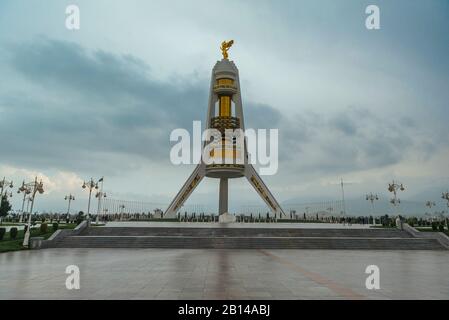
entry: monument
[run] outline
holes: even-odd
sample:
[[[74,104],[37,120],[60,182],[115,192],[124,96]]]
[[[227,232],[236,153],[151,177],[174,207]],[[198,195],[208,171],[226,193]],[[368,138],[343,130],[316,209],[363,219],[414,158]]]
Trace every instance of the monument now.
[[[239,76],[239,72],[234,62],[229,60],[228,51],[235,41],[225,41],[221,44],[222,60],[217,62],[212,71],[208,107],[206,123],[206,129],[216,129],[222,136],[217,138],[221,140],[221,144],[209,150],[212,163],[207,163],[202,159],[170,204],[164,213],[164,217],[173,217],[179,212],[185,202],[204,177],[219,179],[219,209],[220,221],[227,222],[232,222],[233,216],[228,213],[228,180],[230,179],[246,177],[272,213],[278,217],[285,215],[281,207],[250,162],[248,156],[246,139],[243,137],[243,143],[237,143],[237,139],[229,136],[226,132],[240,129],[245,131]],[[203,152],[209,143],[205,142],[203,146]]]

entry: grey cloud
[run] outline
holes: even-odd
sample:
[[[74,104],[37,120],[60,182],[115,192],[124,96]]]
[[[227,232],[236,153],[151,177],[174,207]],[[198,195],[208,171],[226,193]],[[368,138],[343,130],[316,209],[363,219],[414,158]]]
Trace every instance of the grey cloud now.
[[[102,113],[106,112],[126,122],[126,118],[137,112],[146,120],[153,124],[158,122],[161,118],[171,124],[178,125],[183,122],[184,117],[187,113],[192,117],[200,118],[202,109],[197,106],[207,102],[207,82],[201,83],[195,82],[191,84],[192,79],[180,79],[178,83],[165,83],[152,78],[150,67],[140,60],[130,55],[117,55],[101,50],[93,52],[88,52],[77,44],[40,37],[32,43],[26,43],[11,47],[12,63],[15,69],[31,80],[39,83],[46,89],[55,91],[55,89],[67,91],[73,96],[81,95],[89,105],[80,105],[76,107],[82,110],[90,108],[89,112]]]
[[[385,116],[375,114],[369,110],[361,107],[348,107],[341,110],[321,115],[314,112],[305,111],[302,115],[283,120],[280,136],[282,136],[279,143],[281,166],[302,174],[327,173],[344,173],[359,170],[378,168],[398,163],[411,152],[416,156],[424,155],[435,146],[432,140],[432,134],[418,131],[408,120],[405,126],[403,118],[391,119]]]
[[[255,103],[249,103],[244,106],[244,113],[249,116],[245,116],[245,124],[246,128],[251,128],[255,129],[260,128],[264,129],[279,128],[280,121],[282,120],[282,115],[280,111],[270,106],[265,104]]]
[[[339,130],[345,134],[351,136],[351,135],[355,135],[357,132],[357,122],[350,118],[350,116],[346,113],[338,113],[331,118],[329,122],[330,126],[331,126]]]

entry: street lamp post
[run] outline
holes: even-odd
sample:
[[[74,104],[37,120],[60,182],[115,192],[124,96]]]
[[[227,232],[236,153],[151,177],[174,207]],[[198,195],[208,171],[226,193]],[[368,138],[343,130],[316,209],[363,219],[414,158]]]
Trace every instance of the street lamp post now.
[[[447,205],[449,208],[449,192],[443,192],[442,195],[442,199],[447,200]]]
[[[8,187],[12,189],[13,187],[13,182],[11,181],[6,180],[4,176],[3,180],[0,180],[0,196],[3,196],[8,194],[7,189],[5,190],[5,188],[8,188]],[[3,192],[5,191],[5,193]]]
[[[379,198],[377,194],[373,194],[371,193],[366,195],[366,200],[371,202],[371,206],[373,219],[373,225],[375,225],[374,208],[374,202],[375,200],[379,200]]]
[[[125,206],[126,205],[122,204],[120,206],[119,204],[120,212],[120,221],[124,220],[123,219],[123,214]]]
[[[25,202],[27,195],[31,193],[31,192],[30,188],[25,185],[25,181],[23,181],[22,187],[24,188],[19,188],[17,192],[19,195],[22,191],[23,192],[23,196],[21,213],[19,221],[19,223],[22,223],[24,216],[24,208]],[[28,211],[28,208],[27,209]]]
[[[87,213],[87,220],[89,223],[90,219],[90,206],[92,190],[94,189],[98,189],[98,182],[94,182],[93,178],[92,178],[86,183],[84,180],[82,187],[84,189],[88,188],[89,192],[88,206]]]
[[[425,204],[426,207],[428,207],[430,211],[431,211],[431,208],[436,205],[436,203],[431,201],[427,201]],[[430,212],[430,213],[431,215],[432,213]]]
[[[105,222],[109,220],[107,218],[108,212],[109,210],[106,208],[104,208],[103,211],[103,219]]]
[[[24,212],[28,213],[29,211],[29,206],[32,200],[32,198],[33,197],[29,196],[25,199],[27,200],[27,204],[26,211]]]
[[[449,208],[449,192],[445,192],[445,194],[443,191],[442,195],[442,199],[448,200],[447,201],[447,205]],[[449,219],[446,219],[446,224],[449,231]]]
[[[35,197],[35,196],[38,191],[41,195],[44,192],[42,180],[39,183],[36,176],[34,182],[31,182],[27,183],[23,182],[22,186],[18,189],[22,192],[24,192],[28,188],[33,191],[29,192],[33,195],[30,196],[31,200],[31,206],[28,219],[28,225],[27,230],[24,236],[23,247],[28,247],[29,246],[29,242],[31,225],[31,217],[33,209]]]
[[[343,214],[345,217],[346,215],[346,209],[345,200],[344,185],[343,178],[341,178],[341,186],[342,198]]]
[[[7,181],[4,176],[3,180],[0,181],[0,201],[3,200],[4,197],[12,197],[12,192],[9,192],[9,195],[8,192],[8,187],[12,189],[13,187],[13,182],[11,181]],[[2,220],[2,217],[0,217],[0,224]]]
[[[403,191],[406,189],[405,188],[402,183],[398,183],[393,180],[393,182],[392,183],[388,185],[388,191],[393,193],[393,197],[390,201],[393,205],[396,212],[396,207],[400,204],[400,200],[397,196],[397,192],[399,191]],[[402,220],[400,217],[399,213],[398,212],[398,216],[396,219],[396,223],[398,226],[398,222],[401,229],[402,229]]]
[[[75,198],[73,195],[69,194],[69,195],[64,197],[64,200],[68,200],[68,206],[67,213],[67,217],[69,217],[70,211],[71,201],[73,200],[74,202]]]
[[[99,218],[101,211],[101,203],[103,198],[106,198],[106,194],[107,193],[103,192],[103,183],[104,177],[103,177],[97,182],[101,182],[101,184],[100,191],[96,193],[95,197],[98,198],[98,206],[97,211],[96,224],[100,223],[99,222]]]
[[[436,205],[436,203],[431,201],[426,201],[425,206],[428,207],[430,212],[429,213],[430,218],[431,216],[431,221],[435,220],[434,219],[434,217],[432,215],[431,208]]]

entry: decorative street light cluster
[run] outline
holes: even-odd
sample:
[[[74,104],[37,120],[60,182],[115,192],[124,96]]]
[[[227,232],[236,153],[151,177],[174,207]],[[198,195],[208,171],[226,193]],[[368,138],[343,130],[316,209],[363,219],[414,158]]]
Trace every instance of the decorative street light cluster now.
[[[431,201],[427,201],[425,205],[431,209],[431,207],[435,206],[436,204],[436,203]]]
[[[377,194],[373,194],[371,193],[366,195],[366,200],[371,202],[372,205],[374,205],[374,202],[375,200],[379,200],[379,198]]]
[[[98,182],[94,182],[92,178],[86,183],[84,180],[82,187],[84,189],[86,189],[86,187],[89,191],[88,205],[87,214],[87,219],[89,222],[90,218],[90,210],[91,194],[93,189],[98,189]]]
[[[0,197],[3,198],[4,196],[8,197],[12,197],[12,192],[9,192],[8,194],[8,187],[12,189],[13,187],[13,182],[11,181],[6,180],[4,176],[3,180],[0,181]]]
[[[101,211],[101,205],[102,199],[107,197],[106,193],[104,192],[103,191],[103,182],[104,178],[103,176],[100,180],[99,178],[99,182],[101,182],[101,184],[100,191],[97,192],[95,196],[98,200],[98,204],[96,220],[96,224],[100,223],[99,222],[99,218]]]
[[[68,204],[67,215],[71,214],[70,213],[70,207],[72,199],[74,202],[75,198],[73,195],[69,194],[69,195],[64,197],[64,201],[65,200],[67,201],[68,199]]]
[[[372,210],[372,214],[374,214],[374,202],[375,200],[379,200],[379,198],[377,194],[376,194],[371,193],[366,195],[366,200],[371,202]]]
[[[96,197],[99,199],[98,210],[100,210],[100,202],[103,197],[106,197],[102,190],[103,184],[103,177],[98,180],[99,181],[94,181],[92,177],[89,182],[84,181],[82,187],[84,189],[88,188],[89,192],[88,204],[87,215],[87,220],[90,221],[90,206],[92,190],[94,189],[97,190],[99,189],[98,183],[101,182],[101,187],[100,191],[96,193]],[[98,213],[100,212],[97,212],[97,224],[98,222]]]
[[[393,197],[390,201],[395,207],[399,204],[400,204],[400,200],[397,196],[397,192],[400,191],[404,191],[405,189],[405,188],[402,183],[395,183],[394,179],[393,181],[388,187],[388,191],[393,193],[394,196]]]
[[[447,200],[447,205],[449,208],[449,192],[443,192],[442,195],[442,199]]]
[[[429,211],[434,205],[435,207],[436,203],[432,201],[426,201],[425,206],[429,208]],[[432,215],[431,213],[427,213],[426,211],[425,215],[429,217],[431,217],[429,218],[433,221]]]
[[[2,202],[4,198],[11,197],[12,197],[12,192],[9,192],[8,194],[8,189],[6,188],[13,188],[13,182],[11,181],[7,181],[4,176],[3,180],[0,181],[0,201]],[[0,223],[2,218],[0,216]]]
[[[20,192],[24,192],[26,194],[28,190],[31,195],[30,197],[31,199],[31,207],[29,213],[27,230],[24,236],[23,246],[28,247],[29,243],[31,224],[31,219],[34,203],[35,198],[37,191],[40,194],[44,193],[43,185],[42,180],[38,182],[37,176],[34,181],[27,183],[23,182],[21,187],[19,189]]]
[[[366,200],[371,202],[372,215],[373,219],[373,225],[377,224],[374,216],[374,202],[375,200],[379,200],[379,198],[377,194],[376,194],[371,193],[366,195]]]
[[[120,220],[123,220],[123,215],[125,207],[125,206],[126,205],[122,204],[120,206],[119,204],[120,212]]]
[[[25,183],[25,181],[23,181],[22,185],[18,190],[17,192],[18,194],[23,193],[22,207],[20,216],[19,221],[19,223],[22,223],[24,215],[24,210],[25,200],[27,200],[27,194],[28,196],[31,192],[31,190]],[[28,203],[29,205],[30,198],[29,196],[28,199]],[[28,205],[27,207],[27,213],[28,211]]]

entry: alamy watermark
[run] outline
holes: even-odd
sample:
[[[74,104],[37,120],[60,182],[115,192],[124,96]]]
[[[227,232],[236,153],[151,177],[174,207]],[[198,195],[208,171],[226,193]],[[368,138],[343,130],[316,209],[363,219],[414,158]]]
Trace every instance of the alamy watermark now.
[[[215,164],[237,164],[244,165],[246,160],[248,164],[257,164],[261,175],[275,175],[278,169],[278,129],[248,129],[244,131],[241,129],[226,129],[223,135],[218,129],[207,129],[201,132],[201,121],[193,121],[193,138],[188,130],[181,128],[174,129],[170,135],[170,142],[178,142],[171,147],[170,156],[170,160],[174,165],[187,164],[199,164],[202,160],[206,165]],[[247,160],[245,158],[245,146],[248,154]]]
[[[80,288],[80,271],[78,266],[74,265],[70,265],[66,267],[65,272],[68,275],[65,282],[66,289],[71,290],[76,289],[74,290],[79,290]]]
[[[66,15],[65,25],[68,30],[79,30],[80,28],[80,10],[78,6],[73,4],[67,6],[65,11]]]
[[[376,265],[368,265],[365,270],[365,273],[370,275],[366,278],[365,285],[366,289],[371,290],[379,290],[380,288],[380,270],[378,266]]]
[[[368,15],[365,21],[365,25],[368,30],[376,30],[380,29],[380,10],[378,6],[376,5],[370,5],[366,7],[365,12]]]

